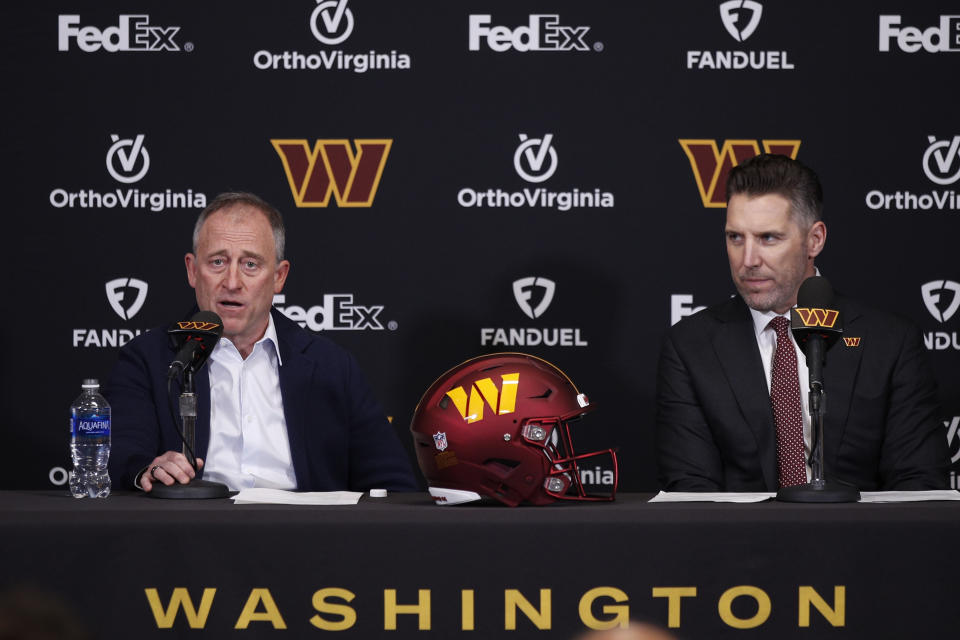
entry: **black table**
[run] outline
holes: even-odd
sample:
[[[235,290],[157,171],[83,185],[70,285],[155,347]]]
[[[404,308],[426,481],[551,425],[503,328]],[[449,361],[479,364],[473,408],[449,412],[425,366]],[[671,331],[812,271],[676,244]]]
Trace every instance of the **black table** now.
[[[39,586],[73,604],[100,638],[202,637],[484,638],[568,638],[587,626],[624,615],[674,625],[680,638],[955,638],[960,630],[960,503],[948,502],[873,505],[723,504],[648,504],[649,495],[622,495],[613,504],[570,504],[512,509],[495,505],[435,507],[425,494],[395,494],[385,499],[364,499],[354,507],[297,507],[274,505],[235,505],[228,501],[160,501],[136,494],[117,494],[105,500],[77,500],[57,492],[0,492],[1,587]],[[169,603],[188,595],[192,618]]]

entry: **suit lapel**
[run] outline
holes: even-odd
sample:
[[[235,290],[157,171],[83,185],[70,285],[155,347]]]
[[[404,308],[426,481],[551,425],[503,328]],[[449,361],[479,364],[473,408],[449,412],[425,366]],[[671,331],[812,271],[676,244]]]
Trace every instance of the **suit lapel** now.
[[[282,364],[279,368],[279,379],[291,456],[297,480],[299,486],[308,486],[309,463],[305,438],[309,409],[310,389],[314,365],[303,353],[307,345],[307,336],[292,322],[278,313],[274,313],[274,322],[277,333]]]
[[[826,412],[824,430],[826,473],[829,478],[845,434],[854,390],[859,372],[861,359],[865,342],[871,338],[866,333],[864,323],[858,321],[861,314],[855,309],[851,309],[844,301],[838,300],[843,322],[843,336],[847,338],[860,338],[859,345],[849,347],[842,338],[828,350],[824,370],[826,401]]]
[[[777,487],[776,457],[774,438],[775,429],[767,384],[764,378],[764,370],[757,343],[752,318],[746,305],[739,296],[717,314],[721,324],[714,338],[714,348],[743,417],[754,436],[765,483],[769,487]]]

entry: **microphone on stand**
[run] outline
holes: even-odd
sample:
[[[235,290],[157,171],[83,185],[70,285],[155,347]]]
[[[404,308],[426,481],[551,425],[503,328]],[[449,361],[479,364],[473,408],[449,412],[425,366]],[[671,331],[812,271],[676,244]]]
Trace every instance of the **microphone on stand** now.
[[[777,494],[777,500],[792,502],[857,502],[860,497],[858,489],[849,485],[827,482],[824,469],[823,428],[825,411],[824,370],[827,352],[843,334],[843,323],[840,311],[836,306],[833,288],[827,280],[819,275],[805,279],[799,288],[796,308],[791,310],[791,330],[795,339],[804,352],[809,373],[809,409],[811,421],[811,481],[805,484],[781,488]]]
[[[173,347],[179,350],[168,368],[167,385],[171,414],[183,444],[183,452],[194,469],[198,473],[194,452],[197,400],[194,387],[194,376],[203,366],[218,342],[223,332],[222,319],[211,311],[200,311],[187,321],[175,322],[168,330]],[[203,499],[228,497],[229,488],[221,483],[195,478],[186,484],[175,483],[169,486],[156,482],[148,495],[156,498],[173,499]],[[173,404],[171,385],[180,374],[183,380],[182,392],[179,398],[180,417],[184,426],[181,431]]]

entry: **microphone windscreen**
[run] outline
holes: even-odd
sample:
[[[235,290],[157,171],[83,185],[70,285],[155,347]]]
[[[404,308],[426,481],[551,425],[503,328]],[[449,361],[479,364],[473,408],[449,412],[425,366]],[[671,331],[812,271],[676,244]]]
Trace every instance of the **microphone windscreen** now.
[[[209,328],[208,330],[216,334],[218,338],[223,335],[223,327],[222,320],[219,315],[211,311],[200,311],[191,318],[191,322],[204,323],[215,325]]]
[[[797,300],[797,306],[801,308],[812,308],[829,309],[834,308],[834,292],[832,287],[828,280],[821,276],[812,276],[804,281],[799,288]]]

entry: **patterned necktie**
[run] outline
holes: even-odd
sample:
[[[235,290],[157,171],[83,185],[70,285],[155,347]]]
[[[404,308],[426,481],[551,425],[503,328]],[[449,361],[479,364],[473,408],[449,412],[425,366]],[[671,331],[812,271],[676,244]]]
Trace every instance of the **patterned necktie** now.
[[[777,436],[777,450],[778,478],[780,487],[792,486],[807,483],[804,449],[802,411],[796,352],[789,335],[789,322],[786,317],[778,316],[770,321],[768,326],[773,328],[777,337],[772,369],[772,377],[770,391],[775,420]]]

